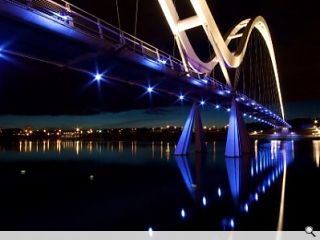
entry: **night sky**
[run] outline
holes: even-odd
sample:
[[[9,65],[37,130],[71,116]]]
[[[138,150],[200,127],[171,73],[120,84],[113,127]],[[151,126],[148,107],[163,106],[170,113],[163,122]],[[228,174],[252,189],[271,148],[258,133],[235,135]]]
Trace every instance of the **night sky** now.
[[[0,113],[0,127],[22,127],[29,125],[36,127],[95,127],[99,128],[110,127],[128,127],[172,125],[182,125],[188,110],[188,106],[182,106],[173,100],[170,107],[162,106],[161,101],[162,96],[158,96],[158,100],[151,106],[141,90],[136,89],[132,90],[137,97],[131,108],[138,108],[129,110],[131,103],[125,102],[127,98],[123,97],[123,104],[116,110],[109,111],[106,106],[112,101],[119,101],[115,98],[109,99],[103,95],[111,91],[125,95],[131,94],[129,90],[123,92],[122,88],[114,84],[97,88],[97,86],[86,86],[92,77],[66,71],[50,66],[10,57],[0,56],[0,98],[1,102]],[[318,30],[320,22],[320,2],[308,0],[301,2],[285,0],[281,1],[275,0],[250,1],[210,0],[208,2],[221,32],[225,33],[233,25],[246,18],[260,15],[264,16],[268,23],[272,35],[277,59],[283,97],[288,118],[301,117],[312,117],[319,116],[320,108],[319,89],[320,61],[318,56],[320,52],[320,34]],[[139,0],[139,6],[137,32],[138,37],[169,53],[173,53],[173,36],[156,0]],[[71,2],[116,26],[120,25],[117,20],[115,0],[106,1],[92,0],[88,1],[80,0]],[[118,0],[122,29],[132,34],[134,33],[135,5],[137,0]],[[217,113],[204,107],[203,111],[204,124],[211,125],[224,125],[227,118],[227,113]],[[177,0],[176,2],[182,16],[190,16],[190,7],[187,0]],[[208,43],[206,39],[192,36],[194,46],[204,55],[202,46]],[[59,86],[49,82],[52,78],[59,79]],[[19,38],[19,33],[13,33],[12,39]]]

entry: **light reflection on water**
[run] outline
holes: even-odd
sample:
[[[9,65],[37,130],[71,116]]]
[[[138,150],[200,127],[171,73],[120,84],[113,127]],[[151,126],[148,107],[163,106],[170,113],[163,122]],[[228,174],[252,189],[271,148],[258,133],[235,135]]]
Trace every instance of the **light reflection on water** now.
[[[314,161],[319,169],[320,165],[320,140],[313,140],[313,155]]]
[[[270,193],[272,188],[276,185],[280,187],[279,193],[273,200],[277,210],[277,221],[274,225],[275,229],[284,230],[286,199],[287,169],[294,161],[295,142],[274,140],[269,142],[254,140],[254,154],[240,158],[224,158],[224,142],[207,142],[208,154],[191,154],[187,156],[174,156],[175,143],[163,141],[159,142],[141,142],[133,141],[129,142],[121,141],[114,142],[94,141],[83,141],[45,140],[43,141],[22,141],[0,147],[0,163],[4,161],[19,161],[27,159],[42,161],[49,159],[55,159],[60,161],[72,159],[81,159],[85,161],[98,161],[108,164],[119,162],[127,164],[137,163],[139,168],[143,168],[144,163],[158,163],[165,164],[166,168],[173,168],[180,182],[169,182],[168,186],[160,186],[164,189],[180,188],[178,192],[185,191],[192,202],[180,195],[172,195],[180,205],[175,207],[177,215],[185,221],[192,218],[200,208],[227,210],[221,214],[215,214],[214,218],[219,218],[219,226],[213,229],[237,229],[241,218],[252,213],[257,205]],[[320,141],[313,141],[313,160],[319,168],[320,154]],[[167,176],[164,174],[157,184],[166,183]],[[90,176],[94,176],[94,182],[98,182],[99,178],[93,171]],[[163,214],[172,216],[167,212],[159,211]],[[165,202],[159,200],[160,207]],[[162,229],[159,223],[156,229]],[[145,202],[140,204],[144,209]],[[28,170],[28,176],[33,172]],[[147,190],[141,189],[148,195]],[[233,206],[228,206],[229,202]],[[157,199],[156,195],[152,196]]]
[[[284,142],[273,140],[269,143],[261,144],[259,147],[257,139],[255,142],[255,155],[251,156],[247,155],[240,158],[232,158],[226,157],[225,161],[227,172],[230,191],[232,196],[233,202],[239,212],[247,213],[253,204],[259,201],[260,196],[264,195],[269,190],[283,172],[280,204],[277,230],[283,230],[284,207],[285,201],[286,172],[287,166],[291,164],[293,160],[293,142]],[[201,191],[201,182],[200,177],[202,164],[204,160],[203,155],[199,154],[196,154],[196,173],[193,177],[190,165],[190,159],[186,156],[175,156],[178,168],[187,189],[195,202],[199,202],[201,200],[201,196],[206,196],[210,194]],[[236,219],[232,216],[228,218],[224,218],[221,223],[224,230],[232,229],[234,228]],[[252,178],[259,178],[254,187],[248,188],[249,182],[253,180]],[[219,198],[221,196],[221,190],[219,186],[218,191]],[[207,198],[205,198],[205,202],[207,202]],[[249,172],[251,173],[249,178]],[[261,175],[263,178],[261,181]],[[202,197],[202,202],[204,198]]]

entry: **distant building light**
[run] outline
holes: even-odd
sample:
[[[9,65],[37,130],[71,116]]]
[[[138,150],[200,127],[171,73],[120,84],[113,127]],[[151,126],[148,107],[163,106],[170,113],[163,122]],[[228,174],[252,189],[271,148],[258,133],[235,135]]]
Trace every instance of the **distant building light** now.
[[[218,109],[220,108],[220,105],[216,105],[215,108]]]
[[[184,100],[184,96],[182,95],[180,95],[179,98],[179,100],[182,100],[180,101]]]
[[[200,103],[202,106],[205,104],[205,101],[202,100]]]

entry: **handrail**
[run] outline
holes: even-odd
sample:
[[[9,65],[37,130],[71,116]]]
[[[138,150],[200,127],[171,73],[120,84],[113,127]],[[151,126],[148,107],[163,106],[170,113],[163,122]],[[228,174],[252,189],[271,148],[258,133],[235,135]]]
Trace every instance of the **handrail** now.
[[[142,40],[116,27],[102,19],[64,0],[4,0],[18,4],[23,4],[27,7],[48,15],[51,11],[52,13],[51,17],[57,18],[61,23],[80,30],[97,38],[110,38],[120,44],[127,44],[132,50],[141,55],[146,56],[149,52],[148,58],[152,58],[162,64],[170,68],[177,70],[177,66],[179,71],[185,71],[182,61],[169,54]],[[191,76],[199,80],[206,80],[213,85],[223,89],[229,88],[224,84],[209,76],[201,77],[199,74],[189,67],[187,73]],[[149,56],[152,52],[156,57]],[[54,12],[54,10],[58,9],[60,10],[58,12]],[[111,33],[116,36],[110,36]]]
[[[25,7],[34,11],[37,11],[50,17],[71,28],[79,30],[94,37],[102,39],[106,38],[111,39],[119,44],[125,45],[135,52],[149,59],[154,60],[163,65],[174,70],[178,70],[179,72],[184,71],[186,75],[192,77],[208,87],[214,86],[217,91],[221,91],[225,93],[231,94],[231,90],[229,86],[217,80],[210,76],[203,76],[189,67],[187,72],[186,72],[182,61],[167,53],[144,41],[120,29],[90,13],[89,13],[70,3],[64,0],[3,0],[11,3],[23,5]],[[244,102],[253,101],[242,93],[236,92],[236,97],[244,99]],[[264,109],[261,111],[267,111],[271,112],[269,109],[257,103],[257,105]],[[111,37],[110,33],[116,35]],[[48,14],[52,12],[52,16]]]

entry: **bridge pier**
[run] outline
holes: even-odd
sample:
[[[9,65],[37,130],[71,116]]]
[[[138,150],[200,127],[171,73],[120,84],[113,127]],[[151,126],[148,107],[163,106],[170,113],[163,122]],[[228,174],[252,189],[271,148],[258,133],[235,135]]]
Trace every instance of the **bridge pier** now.
[[[228,157],[235,158],[240,157],[245,154],[252,153],[253,151],[253,146],[249,138],[249,137],[242,114],[238,108],[237,102],[233,98],[230,113],[229,124],[226,143],[225,156]]]
[[[188,153],[191,140],[192,137],[193,125],[195,129],[195,146],[196,152],[206,152],[206,148],[204,138],[203,128],[202,124],[201,117],[199,110],[199,105],[196,103],[194,103],[189,114],[185,124],[178,143],[174,154],[177,155],[187,155]]]

